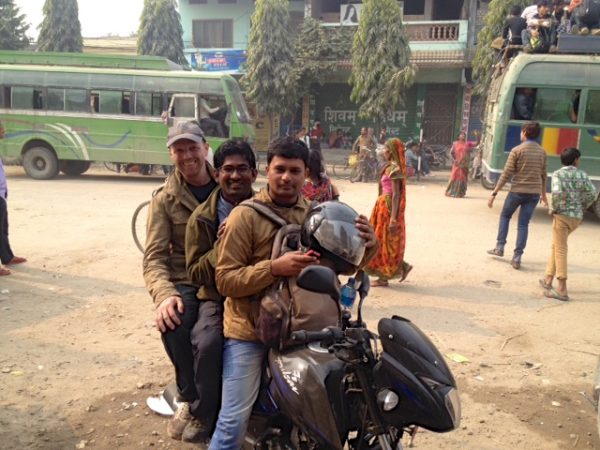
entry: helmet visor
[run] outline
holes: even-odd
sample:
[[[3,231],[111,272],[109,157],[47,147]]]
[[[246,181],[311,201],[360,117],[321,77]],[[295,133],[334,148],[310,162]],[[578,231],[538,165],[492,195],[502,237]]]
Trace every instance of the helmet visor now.
[[[321,246],[354,266],[358,266],[362,260],[365,252],[365,241],[360,237],[359,232],[354,223],[325,219],[321,222],[314,233],[314,237]]]

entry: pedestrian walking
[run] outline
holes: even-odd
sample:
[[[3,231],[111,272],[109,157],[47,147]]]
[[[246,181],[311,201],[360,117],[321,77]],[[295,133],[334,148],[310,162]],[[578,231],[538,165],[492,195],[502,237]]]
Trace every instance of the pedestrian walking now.
[[[449,197],[461,198],[466,195],[471,154],[472,149],[478,145],[480,140],[480,135],[478,131],[475,131],[476,141],[466,141],[466,132],[460,132],[457,140],[452,144],[451,155],[453,158],[453,164],[450,178],[445,195]]]
[[[369,263],[365,270],[370,275],[379,277],[370,286],[387,287],[390,279],[398,278],[402,283],[412,269],[411,265],[404,260],[406,237],[405,226],[406,188],[406,163],[403,143],[400,139],[392,138],[385,145],[384,156],[386,163],[381,173],[379,188],[379,195],[372,213],[370,220],[380,245],[376,255]]]
[[[567,289],[567,241],[570,234],[577,229],[582,221],[584,211],[593,204],[597,197],[596,189],[585,172],[579,169],[581,153],[577,148],[566,148],[560,156],[563,167],[554,172],[551,179],[551,195],[550,212],[553,216],[552,231],[552,244],[549,259],[547,264],[545,278],[539,280],[540,284],[544,289],[544,296],[564,301],[569,301]],[[552,284],[555,276],[558,282],[557,289],[553,288]]]
[[[509,228],[510,221],[515,211],[519,208],[517,239],[511,264],[514,269],[520,269],[522,257],[528,239],[528,226],[536,206],[541,199],[542,204],[547,207],[546,187],[547,169],[547,159],[546,152],[536,141],[540,134],[541,129],[538,122],[525,122],[521,129],[521,139],[522,143],[511,150],[503,171],[488,201],[488,207],[492,208],[497,194],[507,181],[511,180],[511,187],[505,201],[500,217],[496,246],[487,253],[499,257],[503,256]]]

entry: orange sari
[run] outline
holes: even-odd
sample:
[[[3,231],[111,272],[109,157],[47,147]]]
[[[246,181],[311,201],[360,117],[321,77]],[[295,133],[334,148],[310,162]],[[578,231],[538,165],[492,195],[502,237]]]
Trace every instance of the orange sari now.
[[[368,264],[365,270],[369,275],[376,276],[384,281],[394,278],[404,279],[412,267],[404,259],[406,236],[404,215],[406,204],[406,163],[403,143],[398,139],[394,138],[389,140],[386,145],[391,154],[391,161],[382,169],[379,187],[379,196],[371,215],[370,222],[373,227],[379,243],[379,248],[377,254]],[[392,210],[392,194],[383,190],[383,183],[387,182],[386,177],[390,179],[392,183],[399,181],[400,185],[400,196],[398,208],[397,227],[396,231],[392,233],[389,229]]]

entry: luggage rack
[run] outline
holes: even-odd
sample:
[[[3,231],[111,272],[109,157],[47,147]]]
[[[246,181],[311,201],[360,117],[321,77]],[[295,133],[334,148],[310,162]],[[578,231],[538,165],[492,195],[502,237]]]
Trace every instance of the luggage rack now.
[[[566,54],[600,54],[600,36],[586,35],[570,34],[562,33],[558,37],[557,53]]]

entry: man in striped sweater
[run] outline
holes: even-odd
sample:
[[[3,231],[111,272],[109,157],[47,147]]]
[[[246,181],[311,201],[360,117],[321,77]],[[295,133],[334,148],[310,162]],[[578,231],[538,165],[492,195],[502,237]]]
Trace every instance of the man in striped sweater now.
[[[507,181],[511,181],[511,187],[501,213],[496,246],[487,252],[492,255],[503,257],[510,221],[517,208],[519,208],[517,239],[512,260],[512,267],[517,270],[521,268],[521,260],[527,241],[529,223],[537,204],[540,200],[544,206],[548,206],[546,194],[547,162],[546,152],[536,141],[540,134],[541,129],[538,122],[526,122],[521,129],[521,139],[522,143],[511,150],[502,174],[488,201],[488,207],[492,207],[497,194]]]

